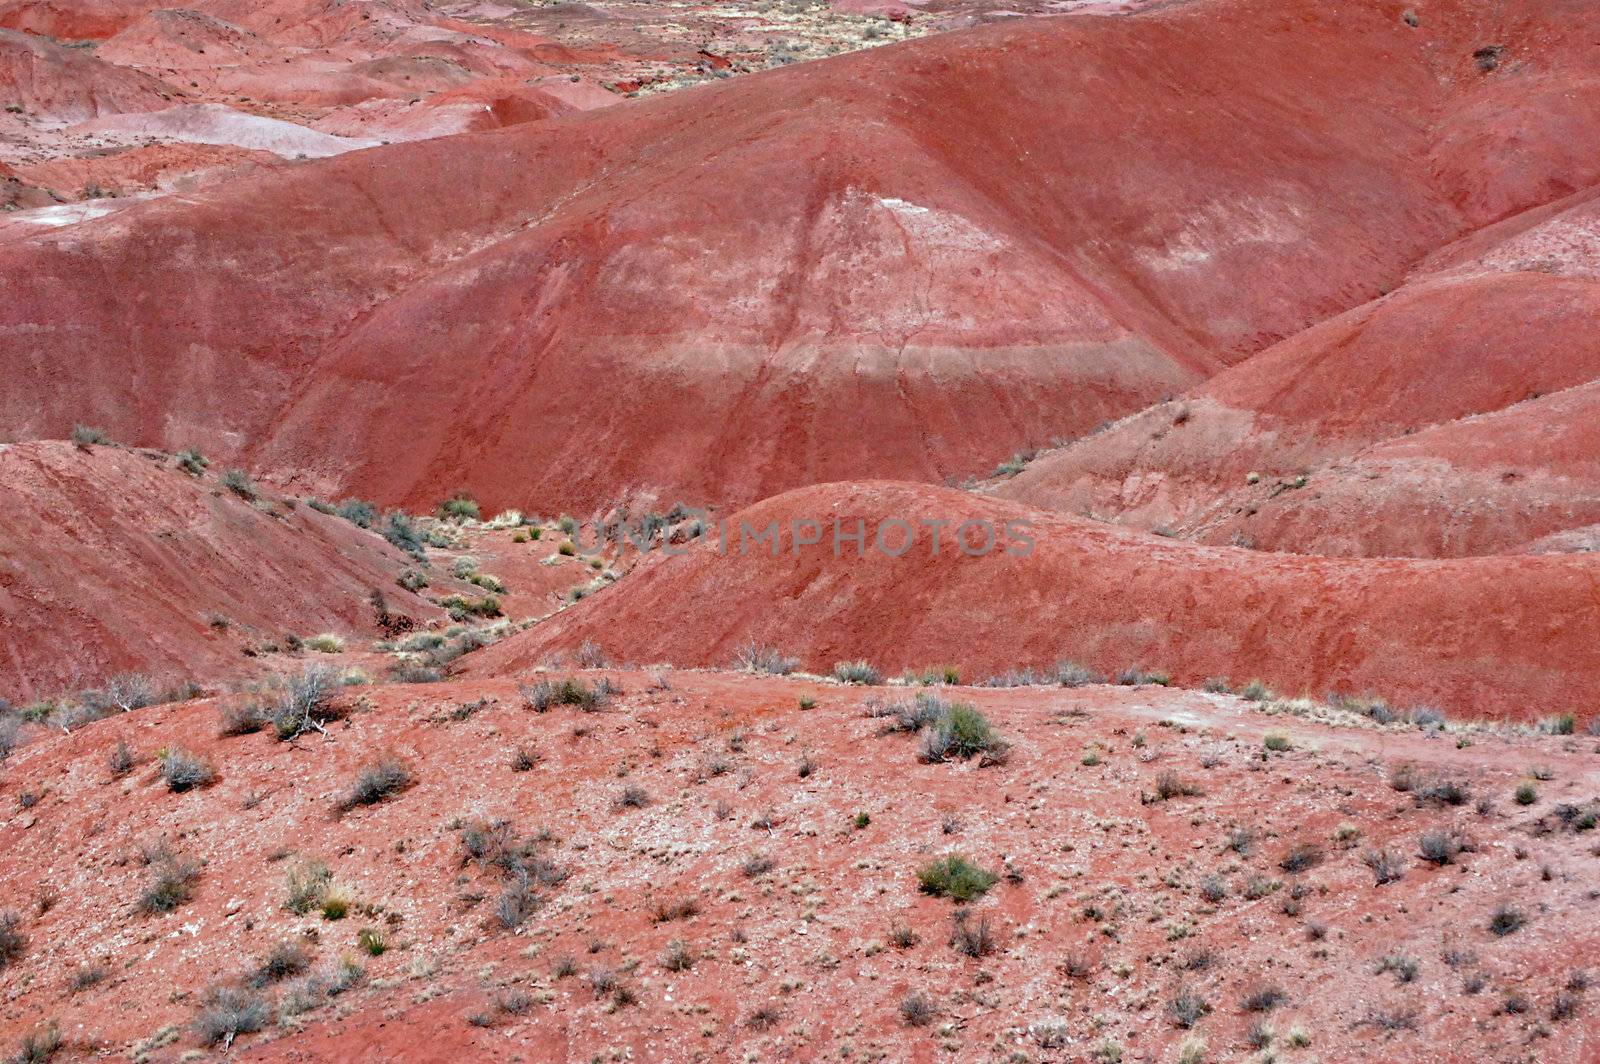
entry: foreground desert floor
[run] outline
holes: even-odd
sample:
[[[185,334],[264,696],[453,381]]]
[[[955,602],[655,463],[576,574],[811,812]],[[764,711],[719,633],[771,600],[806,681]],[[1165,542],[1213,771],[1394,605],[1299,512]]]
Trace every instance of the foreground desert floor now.
[[[1587,972],[1596,950],[1596,739],[1325,723],[1239,698],[1151,686],[919,690],[977,706],[1009,744],[1002,764],[919,762],[917,737],[889,730],[883,707],[910,703],[920,691],[704,671],[566,669],[531,676],[611,687],[599,706],[532,708],[514,680],[342,688],[326,729],[285,743],[266,733],[219,737],[219,716],[239,695],[150,708],[31,743],[7,762],[4,887],[25,944],[8,966],[4,1026],[12,1039],[50,1020],[67,1052],[178,1060],[198,1045],[193,1022],[218,986],[261,1014],[232,1051],[272,1059],[854,1059],[1167,1060],[1203,1044],[1215,1060],[1593,1060]],[[996,874],[989,892],[965,905],[919,892],[918,869],[955,853]],[[405,766],[411,781],[375,804],[340,808],[362,768],[385,757]],[[178,747],[215,767],[212,783],[172,794],[154,759]],[[140,898],[172,860],[190,867],[187,896],[168,913],[140,914]],[[289,878],[319,862],[331,879],[304,914],[289,910]],[[1429,864],[1418,848],[1454,838],[1444,865]],[[133,766],[115,776],[107,758],[123,743]]]

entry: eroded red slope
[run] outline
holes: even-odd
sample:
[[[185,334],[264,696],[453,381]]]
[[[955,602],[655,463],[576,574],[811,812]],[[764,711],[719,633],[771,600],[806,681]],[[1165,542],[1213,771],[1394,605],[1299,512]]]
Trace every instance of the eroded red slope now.
[[[1512,549],[1560,517],[1564,503],[1592,494],[1592,474],[1564,468],[1574,463],[1589,471],[1599,453],[1583,400],[1554,402],[1498,420],[1483,417],[1527,401],[1584,385],[1600,374],[1600,197],[1593,190],[1493,226],[1432,257],[1394,293],[1301,333],[1214,377],[1186,397],[1150,408],[1102,432],[1045,455],[995,491],[1003,497],[1064,512],[1106,517],[1147,528],[1168,528],[1205,540],[1343,554],[1460,554]],[[1350,484],[1341,496],[1370,495],[1352,512],[1318,530],[1313,517],[1292,534],[1255,527],[1258,511],[1293,509],[1309,496],[1284,490],[1308,475],[1313,493],[1328,479],[1369,474],[1341,472],[1339,465],[1372,454],[1381,464],[1390,449],[1414,457],[1437,444],[1434,459],[1447,465],[1469,451],[1475,456],[1453,488],[1426,487],[1409,499],[1393,483]],[[1507,500],[1500,488],[1487,493],[1473,488],[1474,468],[1534,475],[1546,467],[1560,481],[1527,479],[1508,489],[1518,502],[1495,519],[1474,518]],[[1426,510],[1425,525],[1411,523]]]
[[[530,128],[353,154],[54,233],[0,252],[0,365],[20,383],[2,408],[16,435],[58,433],[89,417],[138,442],[201,441],[324,492],[344,489],[415,504],[465,486],[490,505],[588,506],[641,483],[697,500],[747,501],[802,482],[863,474],[933,479],[985,470],[1017,447],[1073,434],[1196,382],[1219,365],[1375,294],[1429,249],[1487,218],[1425,160],[1461,85],[1516,95],[1533,74],[1564,69],[1589,25],[1580,7],[1555,11],[1517,42],[1522,73],[1480,73],[1457,20],[1441,16],[1413,29],[1384,4],[1322,5],[1210,0],[1131,19],[1070,18],[986,28],[801,66]],[[1518,174],[1574,173],[1562,149],[1530,141],[1514,159]],[[131,402],[118,386],[132,364],[146,384]],[[67,381],[47,372],[62,357],[81,368]],[[529,470],[519,456],[550,451],[558,460]],[[1546,192],[1533,180],[1517,201]]]
[[[1600,650],[1592,636],[1600,617],[1600,559],[1581,555],[1428,561],[1318,559],[1181,544],[940,488],[871,482],[816,486],[769,499],[728,519],[728,550],[714,539],[679,557],[661,556],[638,567],[627,579],[531,630],[475,655],[468,667],[473,676],[503,675],[593,640],[615,660],[696,665],[727,665],[742,642],[753,638],[824,672],[841,659],[864,658],[891,672],[953,663],[969,678],[1071,658],[1110,673],[1137,662],[1195,686],[1207,677],[1261,678],[1280,691],[1373,691],[1400,702],[1430,701],[1458,714],[1531,719],[1563,707],[1587,715],[1600,697]],[[836,557],[830,530],[819,545],[794,548],[794,533],[807,518],[850,530],[864,520],[869,537],[888,519],[902,519],[921,531],[911,548],[896,558],[871,548],[860,558],[847,542]],[[1024,521],[1036,547],[1024,557],[1000,548],[972,557],[948,542],[952,529],[968,520],[987,522],[1005,544],[1004,523]],[[776,521],[784,538],[778,554],[758,545],[742,551],[741,522],[758,531]],[[933,554],[931,521],[949,521],[941,551]],[[904,533],[891,530],[887,543],[898,546]]]
[[[37,36],[0,28],[0,105],[17,108],[42,118],[59,121],[75,121],[111,114],[156,110],[168,106],[180,92],[147,74],[106,63],[82,51],[66,48]]]
[[[1457,557],[1505,552],[1550,535],[1600,522],[1600,381],[1593,382],[1484,415],[1466,418],[1381,443],[1313,474],[1302,489],[1278,492],[1263,484],[1229,497],[1243,506],[1195,530],[1194,537],[1213,543],[1248,542],[1257,549],[1362,556]]]
[[[308,508],[264,498],[254,505],[220,486],[214,469],[199,480],[181,471],[170,457],[99,445],[87,451],[57,441],[0,447],[0,697],[20,702],[94,685],[115,673],[131,670],[167,680],[211,680],[247,672],[243,648],[288,632],[378,634],[370,592],[379,590],[393,612],[424,620],[443,616],[436,606],[396,586],[396,578],[413,562],[376,535]]]

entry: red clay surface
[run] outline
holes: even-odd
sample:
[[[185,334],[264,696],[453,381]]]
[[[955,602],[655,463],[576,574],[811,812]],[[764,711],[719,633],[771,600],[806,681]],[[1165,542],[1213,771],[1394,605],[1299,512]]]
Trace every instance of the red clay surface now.
[[[726,518],[726,551],[716,533],[684,555],[648,558],[620,583],[467,660],[467,672],[480,678],[528,668],[592,640],[615,661],[725,667],[747,639],[775,648],[816,672],[862,657],[887,673],[954,664],[970,679],[1073,659],[1111,676],[1133,665],[1168,673],[1183,685],[1198,686],[1205,678],[1262,679],[1278,691],[1310,694],[1375,692],[1403,704],[1431,703],[1456,715],[1529,721],[1564,710],[1589,718],[1600,703],[1600,648],[1593,638],[1600,583],[1600,558],[1578,555],[1419,561],[1318,559],[1185,544],[944,489],[872,482],[818,486],[781,495]],[[958,525],[968,520],[988,522],[996,544],[987,554],[967,554],[953,542]],[[869,543],[864,557],[848,541],[834,554],[834,522],[847,533],[864,521]],[[795,545],[806,519],[822,523],[821,544]],[[883,534],[895,558],[872,546],[891,519],[909,522],[917,538],[892,525]],[[1035,547],[1024,556],[1021,536],[1006,533],[1007,522],[1022,522]],[[932,521],[947,521],[938,553],[933,554]],[[753,541],[777,521],[777,547]],[[984,543],[981,529],[969,533],[973,552]]]
[[[861,474],[932,479],[983,471],[1016,447],[1076,435],[1397,283],[1410,262],[1491,217],[1426,161],[1443,113],[1488,91],[1514,97],[1539,76],[1568,69],[1592,30],[1583,5],[1558,5],[1517,37],[1516,60],[1487,75],[1472,61],[1461,22],[1442,8],[1413,29],[1383,5],[1272,5],[1214,0],[1124,18],[1068,17],[950,33],[563,119],[341,156],[205,189],[181,204],[153,203],[4,247],[0,363],[21,384],[3,410],[14,435],[56,435],[86,417],[135,442],[174,445],[173,432],[312,490],[422,505],[463,486],[491,507],[597,505],[640,483],[696,501],[745,502],[799,483]],[[1560,145],[1530,137],[1513,159],[1517,207],[1533,207],[1557,174],[1568,184],[1600,178],[1566,155],[1573,137],[1600,139],[1600,127],[1564,130]],[[71,387],[38,403],[37,366],[45,348],[81,367]],[[111,399],[109,351],[151,375],[137,405]],[[410,397],[462,372],[468,377],[419,412]],[[86,272],[115,279],[89,293],[75,281]],[[553,457],[532,470],[516,462],[530,450]],[[198,381],[235,381],[226,396]]]
[[[163,682],[208,681],[261,671],[242,651],[291,633],[307,637],[325,632],[365,639],[380,634],[370,592],[381,591],[391,612],[422,624],[444,616],[435,605],[395,585],[399,574],[416,564],[376,535],[302,505],[264,497],[254,505],[221,486],[216,466],[199,479],[186,474],[166,455],[96,445],[87,451],[59,442],[0,447],[0,696],[21,703],[97,685],[115,673],[137,672]]]
[[[526,709],[511,680],[345,690],[348,721],[286,745],[265,734],[218,739],[215,701],[152,708],[63,735],[38,733],[7,762],[0,881],[27,944],[2,972],[6,1043],[53,1020],[68,1060],[106,1053],[175,1062],[199,1045],[190,1025],[210,984],[239,984],[276,943],[300,942],[310,967],[262,987],[267,1029],[238,1039],[232,1056],[262,1060],[649,1059],[864,1056],[924,1061],[1024,1053],[1031,1059],[1081,1059],[1110,1042],[1129,1060],[1172,1060],[1187,1039],[1204,1039],[1213,1059],[1245,1059],[1251,1025],[1261,1021],[1284,1060],[1479,1061],[1535,1052],[1547,1064],[1592,1060],[1592,991],[1563,989],[1596,951],[1594,835],[1564,825],[1555,808],[1592,802],[1599,783],[1589,741],[1473,736],[1466,748],[1404,730],[1338,729],[1256,712],[1238,699],[1150,688],[941,692],[977,704],[1012,746],[1006,765],[918,764],[913,737],[884,734],[870,708],[911,693],[725,674],[606,672],[624,691],[599,712]],[[507,877],[464,858],[461,827],[504,818],[566,874],[514,933],[494,917]],[[973,959],[951,948],[952,902],[918,893],[915,870],[944,853],[961,853],[1004,878],[970,908],[969,925],[988,920],[993,952]],[[201,866],[190,897],[166,916],[135,910],[152,873],[138,853],[158,841]],[[342,921],[285,910],[288,869],[320,858],[351,905]],[[334,806],[364,764],[386,752],[405,762],[415,783],[384,801],[335,817]],[[217,781],[187,794],[169,793],[150,757],[175,746],[211,760]],[[330,972],[341,957],[359,962],[364,975],[341,995],[291,1015],[306,976]],[[1390,787],[1390,772],[1410,762],[1419,781],[1458,780],[1469,804],[1435,805]],[[1421,833],[1458,830],[1476,847],[1442,868],[1416,857]],[[1185,988],[1209,1008],[1191,1033],[1175,1026],[1167,1008]],[[1390,851],[1402,877],[1379,887],[1362,855]],[[106,757],[122,741],[141,759],[124,779],[111,779]],[[929,998],[931,1023],[907,1027],[899,1009],[912,992]],[[1487,928],[1497,904],[1513,906],[1527,923],[1502,937]],[[1166,772],[1203,793],[1149,803]],[[1533,805],[1511,801],[1528,765],[1540,765]],[[1319,852],[1308,869],[1288,873],[1281,862],[1299,844]],[[381,930],[389,950],[374,958],[357,947],[362,928]],[[1244,997],[1265,988],[1284,994],[1266,1013],[1247,1011]],[[592,989],[596,973],[612,973],[632,1002]],[[1379,969],[1385,956],[1416,964],[1410,981]],[[662,967],[672,942],[682,942],[689,970]],[[695,911],[662,921],[652,914],[687,899]],[[1262,751],[1268,731],[1288,740],[1288,753]],[[519,747],[536,756],[526,773],[509,765]],[[637,806],[617,804],[628,786],[643,793]]]
[[[1004,497],[1064,512],[1095,516],[1211,542],[1326,554],[1453,556],[1513,551],[1543,534],[1594,522],[1596,437],[1591,382],[1600,377],[1600,350],[1590,339],[1600,325],[1600,209],[1591,191],[1507,220],[1432,256],[1394,293],[1322,323],[1212,378],[1186,397],[1150,408],[1099,433],[1044,455],[994,491]]]

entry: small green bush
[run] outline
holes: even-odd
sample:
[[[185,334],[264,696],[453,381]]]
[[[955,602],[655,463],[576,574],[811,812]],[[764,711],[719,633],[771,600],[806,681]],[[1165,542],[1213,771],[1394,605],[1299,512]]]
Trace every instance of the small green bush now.
[[[389,543],[412,557],[420,559],[425,555],[423,536],[409,516],[399,511],[390,511],[385,516],[381,534]]]
[[[478,520],[480,516],[480,510],[478,505],[471,496],[463,492],[459,493],[442,503],[437,510],[439,518],[454,520],[458,522],[469,520]]]
[[[259,490],[244,471],[239,469],[229,469],[222,474],[221,482],[224,487],[246,501],[253,501],[259,497]]]
[[[952,854],[925,864],[917,873],[921,891],[939,897],[946,897],[965,903],[983,895],[998,881],[999,876],[982,868],[961,855]]]
[[[1005,749],[1005,744],[982,713],[972,706],[964,703],[941,704],[939,714],[923,732],[921,759],[930,762],[938,762],[952,758],[967,759],[980,754],[993,755]]]
[[[413,776],[407,767],[393,756],[384,756],[362,769],[350,789],[340,801],[338,808],[342,811],[347,811],[358,806],[375,804],[400,792],[413,782]]]
[[[352,496],[343,500],[338,504],[335,511],[338,516],[362,529],[370,529],[378,516],[378,508],[372,503]]]
[[[176,459],[179,466],[190,475],[200,477],[209,466],[209,460],[197,449],[190,448],[177,454]]]

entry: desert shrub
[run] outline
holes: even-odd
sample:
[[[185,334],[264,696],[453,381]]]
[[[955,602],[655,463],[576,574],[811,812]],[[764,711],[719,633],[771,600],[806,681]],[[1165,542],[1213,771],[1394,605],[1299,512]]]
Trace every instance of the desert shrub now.
[[[1376,968],[1376,974],[1394,974],[1398,983],[1409,983],[1415,980],[1420,970],[1418,962],[1413,958],[1400,954],[1391,954],[1381,958]]]
[[[21,734],[22,718],[12,712],[8,707],[0,706],[0,764],[8,759],[21,743]]]
[[[695,898],[682,898],[675,901],[669,902],[664,900],[656,901],[651,914],[652,922],[658,924],[687,919],[700,913],[700,903]]]
[[[407,569],[397,579],[398,586],[407,591],[415,593],[429,587],[429,581],[423,574],[415,570]]]
[[[215,779],[215,770],[209,762],[198,756],[178,748],[170,748],[161,755],[161,774],[171,791],[180,793],[209,784]]]
[[[112,442],[105,433],[97,428],[81,424],[77,424],[73,429],[71,435],[71,440],[78,448],[87,450],[93,445],[108,445]]]
[[[221,483],[225,488],[246,501],[253,501],[259,497],[259,490],[244,471],[239,469],[228,469],[221,475]]]
[[[965,703],[941,704],[937,715],[923,730],[921,756],[924,761],[939,762],[951,758],[967,759],[980,754],[994,755],[1004,749],[1005,744],[984,716],[974,707]]]
[[[924,1026],[931,1022],[937,1012],[932,999],[920,992],[910,992],[900,1001],[899,1010],[902,1020],[908,1026]]]
[[[459,595],[451,595],[437,601],[438,605],[445,609],[454,621],[461,622],[473,616],[491,618],[503,616],[501,600],[495,594],[489,594],[477,599],[472,599]]]
[[[1178,797],[1193,797],[1202,795],[1203,791],[1196,785],[1179,777],[1176,773],[1169,770],[1159,774],[1156,780],[1154,796],[1149,801],[1166,801]]]
[[[1380,1007],[1370,1010],[1360,1024],[1386,1031],[1413,1031],[1417,1029],[1418,1023],[1417,1009],[1401,1006],[1392,1007]]]
[[[1290,873],[1299,873],[1310,869],[1322,863],[1325,853],[1314,843],[1301,843],[1294,846],[1280,859],[1279,866],[1283,871]]]
[[[379,510],[373,503],[354,497],[344,499],[338,503],[335,512],[338,516],[360,528],[370,529],[378,516]]]
[[[1182,987],[1168,1004],[1166,1013],[1176,1026],[1186,1029],[1192,1028],[1202,1018],[1211,1011],[1211,1007],[1204,997],[1188,988]]]
[[[1105,677],[1091,668],[1070,660],[1063,660],[1055,666],[1055,680],[1061,686],[1072,688],[1104,683]]]
[[[1266,985],[1252,989],[1241,999],[1241,1007],[1247,1012],[1268,1012],[1287,1001],[1287,994],[1278,986]]]
[[[874,707],[869,715],[889,720],[885,731],[894,732],[901,731],[916,732],[934,724],[948,711],[951,704],[936,696],[919,691],[911,701],[901,701]]]
[[[502,891],[496,902],[495,914],[500,926],[507,930],[514,930],[524,924],[537,910],[542,901],[533,883],[525,875],[513,875]]]
[[[385,755],[363,768],[350,788],[337,804],[340,811],[348,811],[356,807],[376,804],[400,792],[414,781],[410,771],[402,762],[392,755]]]
[[[1288,752],[1292,747],[1292,742],[1288,736],[1277,733],[1269,733],[1264,737],[1263,745],[1266,750],[1274,752]]]
[[[120,740],[107,754],[107,767],[114,779],[119,779],[131,772],[136,763],[136,756],[125,740]]]
[[[27,945],[27,938],[21,930],[21,917],[15,911],[0,912],[0,970],[7,968],[25,953]]]
[[[388,674],[391,680],[396,683],[417,684],[441,682],[445,677],[445,672],[437,666],[414,660],[404,660],[389,665]]]
[[[661,966],[669,971],[676,972],[686,971],[692,968],[696,958],[682,939],[673,939],[667,946],[661,959]]]
[[[389,939],[384,938],[384,933],[376,928],[363,928],[355,934],[355,944],[362,949],[362,953],[374,957],[381,957],[389,951]]]
[[[1223,694],[1231,693],[1232,689],[1231,682],[1228,677],[1209,677],[1202,682],[1202,690],[1208,693]]]
[[[328,921],[340,921],[348,915],[351,905],[351,899],[347,893],[337,887],[330,885],[320,902],[319,909],[323,918]]]
[[[180,452],[176,456],[176,460],[180,468],[190,475],[196,477],[200,477],[209,466],[209,461],[198,449],[190,448]]]
[[[271,717],[266,707],[255,701],[219,705],[219,734],[226,737],[249,734],[262,730],[270,721]]]
[[[1171,682],[1170,676],[1166,673],[1158,671],[1149,671],[1136,664],[1123,669],[1118,675],[1117,684],[1125,686],[1156,685],[1161,686],[1168,686]]]
[[[303,645],[308,649],[316,652],[332,654],[341,653],[345,647],[343,639],[335,633],[321,633],[305,640]]]
[[[1441,777],[1415,789],[1414,796],[1418,803],[1428,803],[1449,806],[1461,806],[1471,799],[1470,787],[1462,782]]]
[[[292,866],[286,876],[286,888],[287,894],[285,908],[298,915],[304,915],[320,907],[329,890],[331,883],[331,873],[323,862],[316,860],[307,860]]]
[[[1491,914],[1488,926],[1490,932],[1498,937],[1504,937],[1521,929],[1526,923],[1526,915],[1521,911],[1503,902],[1495,908]]]
[[[1419,854],[1423,860],[1441,866],[1451,864],[1460,853],[1472,850],[1472,843],[1454,832],[1441,830],[1423,833],[1419,838]]]
[[[78,993],[93,988],[106,980],[110,975],[110,969],[105,965],[97,961],[93,961],[76,970],[70,980],[70,988],[73,993]]]
[[[897,924],[891,926],[888,937],[892,945],[899,949],[911,949],[921,941],[915,931],[903,924]]]
[[[960,902],[969,901],[986,893],[998,880],[999,876],[982,868],[961,855],[951,854],[925,864],[917,873],[921,891],[939,897],[947,897]]]
[[[309,958],[303,946],[293,940],[285,940],[274,945],[261,960],[252,976],[253,985],[260,986],[280,981],[303,972],[309,966]]]
[[[478,520],[480,516],[480,508],[474,499],[464,492],[460,492],[440,504],[438,508],[438,516],[443,519],[448,519],[460,522],[468,520]]]
[[[1410,714],[1411,722],[1423,729],[1443,727],[1447,720],[1446,716],[1443,711],[1431,706],[1420,706],[1413,709]]]
[[[1514,794],[1514,800],[1519,805],[1526,806],[1534,804],[1538,797],[1537,789],[1532,782],[1524,782],[1518,786]]]
[[[1385,848],[1367,850],[1362,857],[1363,862],[1373,871],[1377,885],[1385,885],[1403,879],[1405,868],[1405,860],[1401,855]]]
[[[249,990],[218,985],[209,992],[192,1023],[195,1033],[204,1045],[229,1044],[240,1034],[258,1032],[268,1021],[271,1012],[265,999]]]
[[[1264,683],[1258,679],[1252,679],[1239,691],[1239,696],[1247,701],[1256,702],[1264,702],[1270,700],[1273,696],[1271,689]]]
[[[958,909],[952,915],[952,924],[951,945],[960,953],[968,957],[977,958],[988,956],[998,947],[988,917],[983,917],[974,922],[967,909]]]
[[[153,705],[165,699],[157,691],[155,683],[148,677],[137,673],[124,673],[111,677],[101,688],[83,692],[82,699],[85,707],[94,718],[131,711]],[[183,691],[173,691],[181,695]]]
[[[571,705],[586,711],[596,711],[602,708],[608,700],[609,686],[603,689],[599,687],[591,688],[580,680],[570,677],[559,680],[542,680],[532,685],[523,685],[518,688],[526,706],[536,712],[543,712],[556,705]]]
[[[735,654],[733,661],[733,667],[738,670],[776,675],[789,675],[800,665],[798,659],[785,656],[775,648],[762,646],[751,640],[742,645]]]
[[[425,546],[422,534],[410,517],[401,511],[396,510],[386,513],[379,531],[386,541],[411,557],[421,559],[425,554]]]
[[[151,879],[139,898],[139,910],[147,914],[164,914],[172,911],[192,897],[194,884],[200,874],[200,867],[197,862],[171,851],[163,846],[156,849],[150,856]]]
[[[1539,730],[1545,734],[1558,735],[1571,735],[1575,733],[1576,727],[1576,718],[1574,714],[1568,713],[1545,718],[1539,722]]]
[[[1221,876],[1213,874],[1206,877],[1200,888],[1200,893],[1205,900],[1213,904],[1219,903],[1227,897],[1227,889],[1225,881]]]
[[[775,860],[766,854],[757,853],[749,856],[741,863],[741,870],[744,875],[750,878],[756,878],[772,870],[776,864]]]
[[[272,715],[273,726],[278,739],[288,741],[309,730],[320,730],[332,714],[328,703],[332,693],[339,686],[340,678],[338,672],[329,666],[320,663],[307,665],[300,673],[286,680],[279,694]]]
[[[882,673],[875,667],[862,659],[857,661],[842,661],[835,664],[832,672],[833,678],[843,683],[865,685],[879,685],[882,681]]]
[[[979,686],[998,688],[1008,688],[1028,686],[1041,686],[1053,684],[1055,680],[1053,673],[1037,672],[1030,667],[1021,669],[1013,668],[989,677],[982,682]]]
[[[19,1040],[17,1052],[9,1059],[9,1064],[45,1064],[52,1059],[61,1047],[62,1039],[57,1024],[52,1021],[45,1026],[31,1030]]]
[[[650,804],[650,797],[647,791],[638,785],[631,784],[624,787],[621,793],[616,800],[615,804],[618,809],[642,808]]]
[[[563,540],[557,547],[558,552],[561,556],[570,557],[575,556],[577,551],[574,543],[570,540]]]

